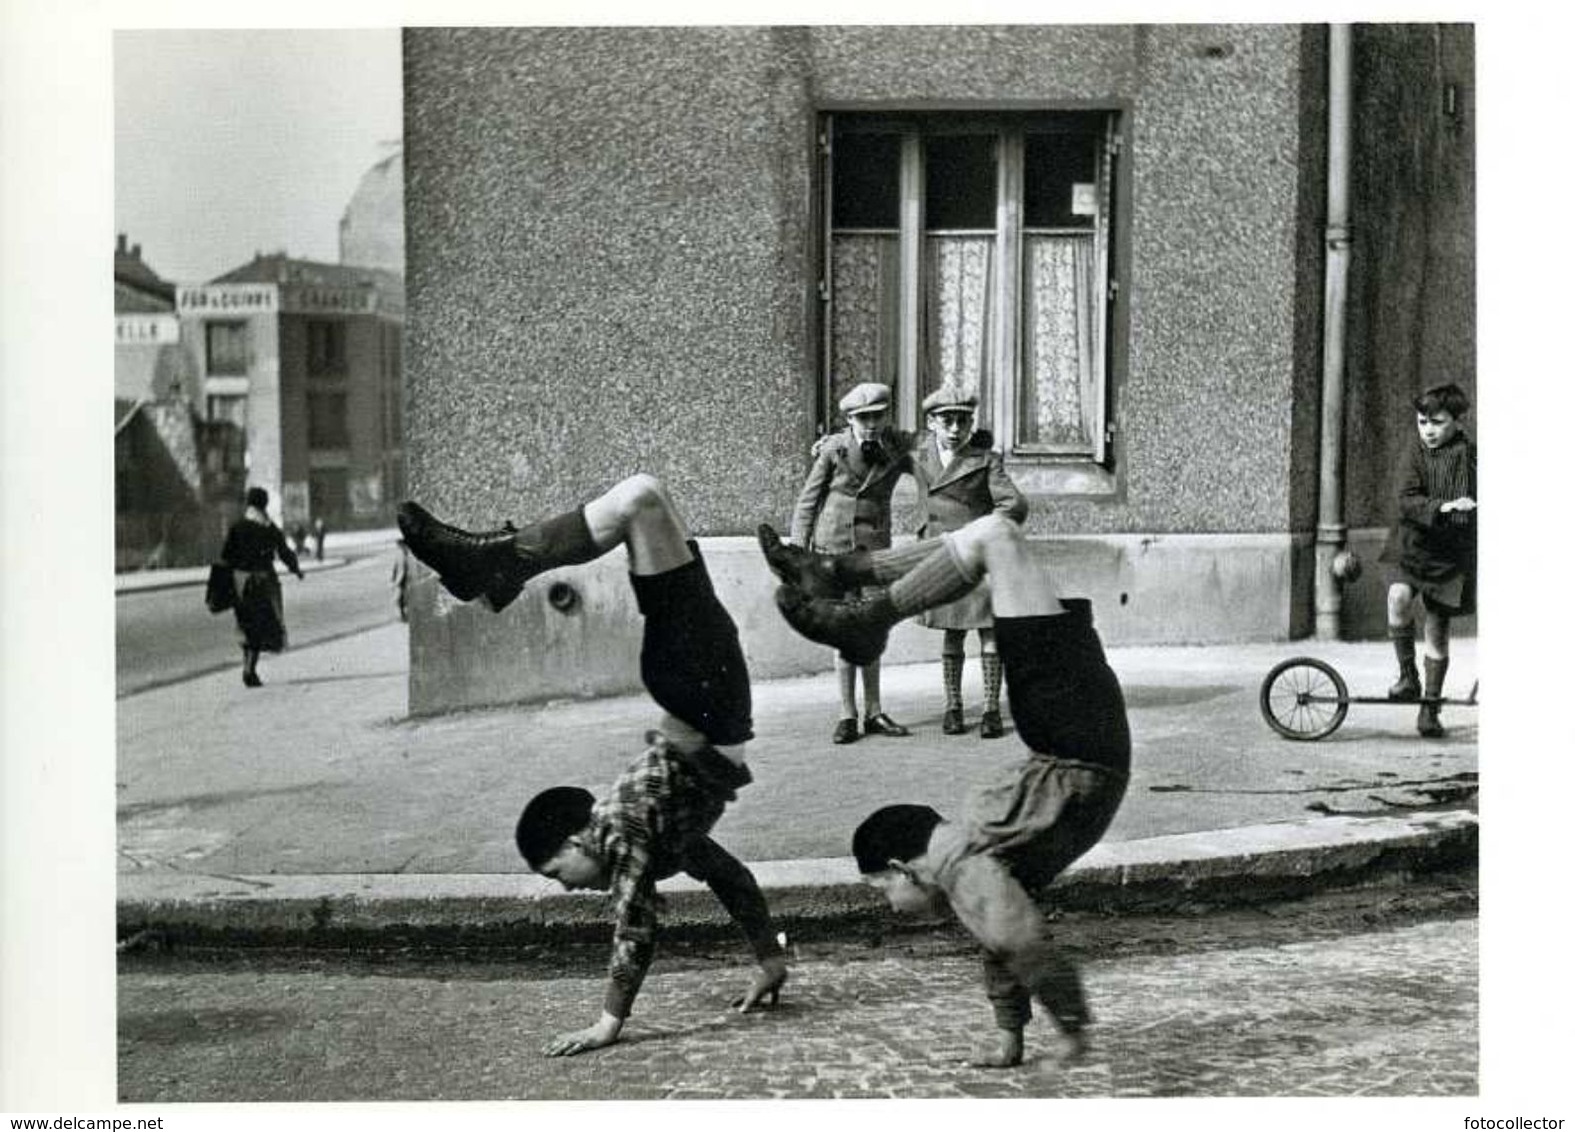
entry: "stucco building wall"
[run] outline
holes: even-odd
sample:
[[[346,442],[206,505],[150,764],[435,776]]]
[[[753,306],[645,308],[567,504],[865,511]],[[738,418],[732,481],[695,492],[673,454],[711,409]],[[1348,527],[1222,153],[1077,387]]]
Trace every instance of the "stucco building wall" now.
[[[715,537],[718,556],[763,518],[784,521],[801,484],[817,422],[815,121],[823,109],[1105,108],[1123,111],[1126,137],[1118,166],[1115,259],[1121,292],[1112,323],[1113,490],[1096,498],[1035,494],[1028,529],[1068,554],[1115,641],[1292,637],[1310,629],[1311,537],[1316,511],[1325,136],[1325,30],[1318,26],[1165,26],[412,29],[405,33],[407,268],[406,408],[410,493],[457,522],[485,526],[571,507],[622,475],[649,470],[667,479],[697,535]],[[585,611],[577,643],[548,648],[526,628],[545,616],[537,582],[502,619],[432,598],[413,610],[413,709],[570,693],[552,678],[554,655],[570,657],[582,691],[611,670],[579,654],[633,610]],[[749,605],[739,616],[753,663],[793,651],[765,638],[785,628]],[[769,584],[741,562],[738,602],[769,604]],[[477,694],[475,671],[508,668]],[[934,653],[933,635],[918,634],[913,659]],[[1033,468],[1013,472],[1033,490]]]

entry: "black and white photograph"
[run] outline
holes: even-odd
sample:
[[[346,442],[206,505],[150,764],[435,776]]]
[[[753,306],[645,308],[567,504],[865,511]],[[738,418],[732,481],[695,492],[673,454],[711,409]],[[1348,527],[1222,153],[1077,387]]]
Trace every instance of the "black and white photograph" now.
[[[1569,982],[1558,965],[1556,815],[1521,816],[1518,796],[1557,796],[1559,751],[1560,588],[1540,580],[1559,493],[1532,420],[1561,414],[1540,358],[1501,353],[1557,282],[1510,285],[1490,265],[1543,236],[1492,133],[1517,91],[1481,13],[1094,14],[750,15],[488,18],[390,10],[386,24],[94,17],[89,161],[52,163],[92,206],[47,205],[89,272],[46,299],[20,266],[48,247],[5,196],[4,325],[26,329],[5,379],[6,826],[0,1111],[208,1121],[609,1119],[799,1121],[885,1110],[773,1102],[1082,1100],[1101,1123],[1381,1120],[1447,1127],[1558,1128],[1569,1111],[1555,1066]],[[6,152],[53,153],[46,132],[11,130]],[[33,372],[56,340],[85,370]],[[555,1102],[755,1102],[579,1110]],[[86,424],[49,423],[69,381]],[[42,471],[58,440],[81,474]],[[1478,442],[1491,470],[1479,540]]]

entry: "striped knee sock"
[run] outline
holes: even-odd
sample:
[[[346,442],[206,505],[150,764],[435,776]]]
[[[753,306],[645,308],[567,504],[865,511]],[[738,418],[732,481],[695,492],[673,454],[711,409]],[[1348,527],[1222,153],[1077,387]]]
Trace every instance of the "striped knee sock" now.
[[[949,539],[942,539],[939,546],[931,545],[931,552],[916,565],[894,580],[888,592],[892,604],[902,619],[956,599],[967,593],[978,583],[980,576],[967,570],[957,555]]]
[[[945,709],[950,710],[962,710],[961,686],[964,658],[963,654],[942,653],[942,672],[945,697]]]
[[[877,551],[855,553],[838,558],[838,569],[848,583],[861,584],[889,585],[919,565],[938,549],[943,540],[932,538]]]
[[[999,699],[1002,681],[1002,661],[997,653],[982,653],[981,660],[984,688],[984,711],[999,711]]]

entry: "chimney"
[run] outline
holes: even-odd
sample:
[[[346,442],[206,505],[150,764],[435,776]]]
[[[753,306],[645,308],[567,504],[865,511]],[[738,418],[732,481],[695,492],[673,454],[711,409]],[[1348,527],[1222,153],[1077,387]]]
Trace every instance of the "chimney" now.
[[[140,253],[141,247],[139,243],[132,246],[131,254],[133,258],[140,261]]]
[[[125,233],[117,233],[116,252],[117,255],[125,255],[127,248],[127,237]]]

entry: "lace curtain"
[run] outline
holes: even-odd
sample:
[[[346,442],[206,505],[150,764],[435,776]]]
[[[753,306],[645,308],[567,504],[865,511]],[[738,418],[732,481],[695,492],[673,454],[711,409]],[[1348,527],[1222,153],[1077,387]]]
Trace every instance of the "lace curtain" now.
[[[990,368],[989,359],[993,342],[991,286],[995,241],[993,235],[939,236],[928,236],[924,290],[925,347],[920,378],[920,399],[947,381],[979,395],[982,407],[989,399],[983,395]]]
[[[1091,236],[1031,235],[1025,237],[1024,345],[1023,374],[1017,409],[1018,444],[1092,448],[1095,424],[1096,387],[1093,361],[1095,356],[1094,250]]]
[[[834,299],[831,312],[831,404],[834,408],[845,393],[858,383],[872,381],[894,386],[897,378],[900,283],[899,239],[895,233],[836,235],[832,247],[832,278]]]

